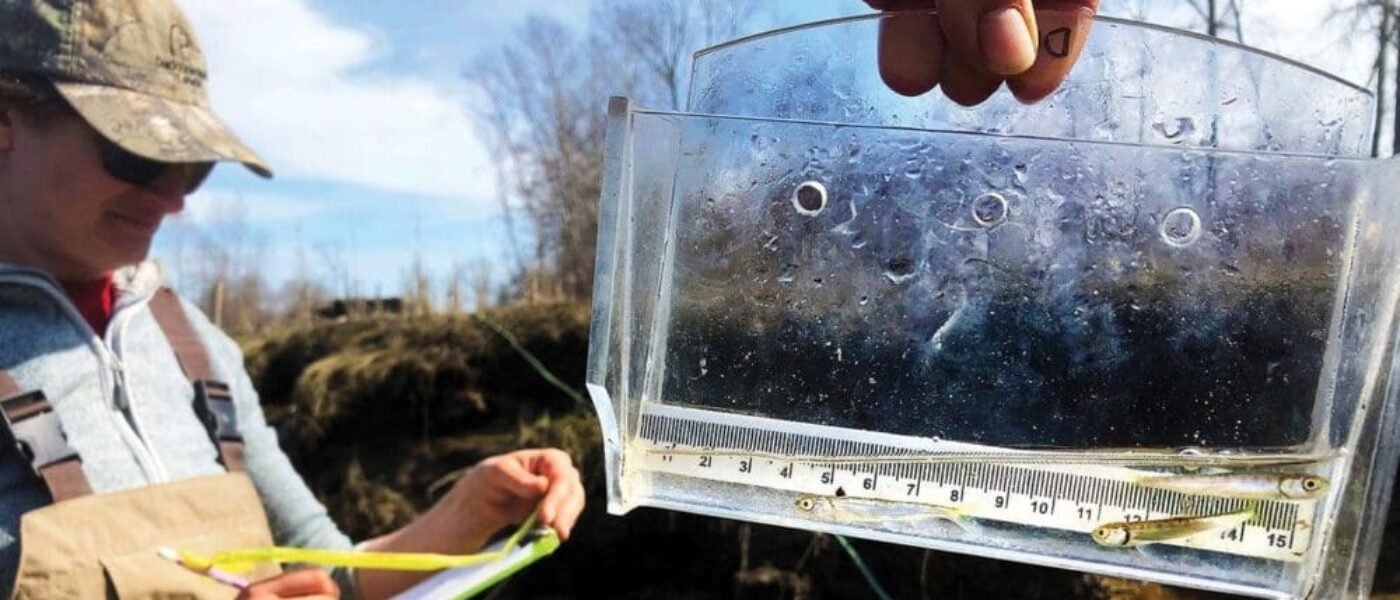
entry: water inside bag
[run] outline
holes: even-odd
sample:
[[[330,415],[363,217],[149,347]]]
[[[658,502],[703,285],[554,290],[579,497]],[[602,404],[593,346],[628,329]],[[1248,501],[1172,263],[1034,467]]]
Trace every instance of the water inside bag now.
[[[1363,89],[1279,57],[1173,30],[1100,17],[1065,85],[1038,105],[1020,105],[1003,90],[982,106],[963,109],[935,93],[908,99],[885,89],[875,68],[876,16],[823,22],[740,40],[697,53],[686,112],[651,111],[617,98],[611,105],[588,386],[604,426],[612,511],[649,505],[1266,597],[1329,597],[1355,593],[1369,584],[1380,527],[1365,527],[1388,495],[1396,457],[1393,415],[1400,210],[1392,200],[1396,165],[1367,159],[1373,100]],[[1088,534],[1105,524],[1227,514],[1250,509],[1249,521],[1138,548],[1105,548]],[[1238,498],[1229,483],[1192,492],[1142,486],[1144,477],[1242,474],[1326,481],[1315,497]],[[869,509],[874,515],[825,520],[792,508],[805,495]],[[893,519],[920,505],[956,510],[962,519]]]

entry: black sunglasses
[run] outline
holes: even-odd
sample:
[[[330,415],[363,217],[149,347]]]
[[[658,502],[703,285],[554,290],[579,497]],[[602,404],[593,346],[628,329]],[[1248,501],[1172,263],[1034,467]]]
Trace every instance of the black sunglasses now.
[[[113,178],[126,183],[143,187],[149,186],[164,174],[168,169],[187,164],[192,167],[189,172],[189,179],[184,192],[192,193],[199,187],[212,171],[214,163],[171,163],[158,161],[139,156],[124,149],[98,134],[102,163],[105,171]]]

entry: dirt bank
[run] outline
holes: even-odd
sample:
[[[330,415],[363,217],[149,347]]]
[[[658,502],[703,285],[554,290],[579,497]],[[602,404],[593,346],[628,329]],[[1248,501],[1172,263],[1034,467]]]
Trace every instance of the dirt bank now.
[[[666,598],[670,599],[871,598],[871,591],[841,548],[828,536],[649,509],[638,510],[621,519],[604,512],[600,442],[590,407],[578,404],[543,379],[503,337],[470,315],[356,319],[278,332],[244,342],[248,362],[270,422],[277,426],[289,455],[336,519],[356,539],[373,536],[405,523],[434,500],[432,492],[458,469],[492,454],[531,445],[565,448],[581,466],[589,491],[589,507],[572,540],[554,557],[508,582],[493,594],[493,598]],[[857,547],[894,598],[1113,598],[1198,599],[1222,596],[946,553],[854,540]],[[581,387],[587,350],[588,308],[579,304],[514,308],[488,314],[562,380]],[[1388,527],[1376,591],[1400,595],[1400,530]]]

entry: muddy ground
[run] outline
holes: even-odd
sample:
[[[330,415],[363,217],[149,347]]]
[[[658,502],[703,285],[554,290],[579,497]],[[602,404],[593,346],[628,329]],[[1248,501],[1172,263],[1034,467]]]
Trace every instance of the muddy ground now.
[[[247,359],[270,422],[276,426],[293,461],[342,527],[354,538],[363,539],[402,525],[428,506],[455,470],[495,453],[533,445],[565,448],[581,467],[589,493],[589,507],[570,540],[556,555],[494,589],[490,598],[836,599],[874,597],[850,559],[830,536],[651,509],[639,509],[622,518],[605,513],[599,435],[589,406],[579,404],[543,379],[505,339],[472,315],[356,318],[281,331],[244,341]],[[894,598],[1085,598],[1214,599],[1231,597],[853,539],[853,543]],[[487,313],[563,381],[581,388],[587,351],[588,309],[581,304],[514,308]],[[1400,527],[1387,527],[1375,596],[1400,599]]]

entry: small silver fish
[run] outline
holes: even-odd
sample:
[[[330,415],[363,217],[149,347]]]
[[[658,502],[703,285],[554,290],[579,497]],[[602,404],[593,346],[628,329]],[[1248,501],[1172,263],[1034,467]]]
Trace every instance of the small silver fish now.
[[[931,519],[942,519],[962,523],[963,513],[955,508],[937,505],[844,496],[801,495],[793,504],[802,514],[820,520],[837,523],[857,523],[915,521]]]
[[[1200,453],[1194,454],[1167,454],[1138,450],[1124,450],[1064,451],[1042,450],[1006,452],[916,452],[881,455],[812,455],[719,448],[677,448],[655,445],[642,447],[645,454],[665,456],[722,456],[766,459],[778,461],[827,465],[871,464],[971,464],[984,463],[1001,464],[1102,465],[1125,466],[1167,466],[1194,467],[1228,465],[1256,467],[1316,463],[1330,461],[1339,456],[1336,452],[1312,455],[1279,453],[1247,454]]]
[[[1234,527],[1252,518],[1254,514],[1252,508],[1238,511],[1205,516],[1178,517],[1152,520],[1108,523],[1095,528],[1091,533],[1092,538],[1100,545],[1114,547],[1130,547],[1152,543],[1186,538],[1199,533],[1216,529]]]
[[[1328,481],[1324,478],[1312,475],[1283,473],[1225,473],[1223,474],[1163,476],[1144,477],[1136,482],[1145,487],[1168,490],[1193,495],[1202,495],[1251,500],[1298,500],[1318,498],[1328,489]]]

